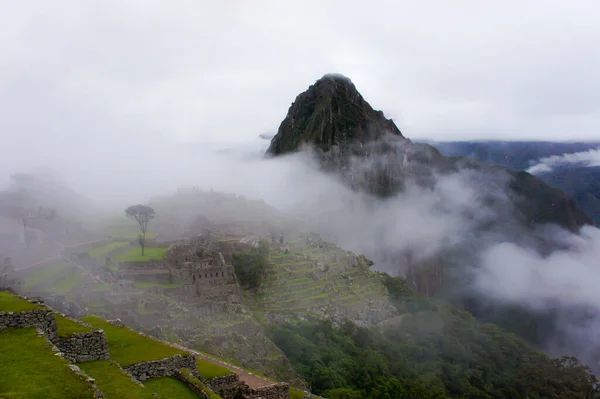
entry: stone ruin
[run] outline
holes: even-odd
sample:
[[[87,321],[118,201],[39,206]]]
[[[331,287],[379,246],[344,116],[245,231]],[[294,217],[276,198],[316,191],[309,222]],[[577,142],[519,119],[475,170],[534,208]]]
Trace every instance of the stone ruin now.
[[[184,285],[205,285],[226,284],[231,282],[232,277],[222,253],[218,249],[208,237],[200,236],[191,240],[185,244],[174,244],[169,248],[165,264],[168,267],[172,277],[172,282]]]

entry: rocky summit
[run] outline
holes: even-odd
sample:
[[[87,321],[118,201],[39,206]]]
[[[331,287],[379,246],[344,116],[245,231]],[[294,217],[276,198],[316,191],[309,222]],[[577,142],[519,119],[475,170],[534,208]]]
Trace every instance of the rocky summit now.
[[[353,83],[347,77],[337,74],[327,74],[298,96],[289,109],[287,115],[280,125],[277,135],[273,138],[267,153],[277,155],[296,151],[304,143],[310,143],[324,150],[349,143],[360,143],[364,144],[380,139],[386,134],[390,134],[402,138],[402,134],[392,120],[386,119],[382,111],[374,110],[358,91]]]
[[[498,203],[498,198],[487,193],[497,193],[500,189],[516,208],[516,212],[510,211],[524,228],[542,223],[554,223],[574,232],[586,224],[592,224],[591,220],[562,190],[554,188],[526,172],[516,172],[464,157],[446,157],[431,145],[414,142],[403,136],[399,128],[380,111],[374,110],[362,96],[349,78],[338,74],[327,74],[318,80],[304,92],[297,96],[266,152],[269,157],[298,151],[305,147],[310,148],[324,171],[335,173],[352,188],[380,197],[390,197],[404,190],[407,184],[413,183],[423,187],[434,187],[438,177],[467,170],[474,175],[480,185],[485,183],[486,189],[481,190],[487,204]],[[499,215],[506,204],[497,204]]]

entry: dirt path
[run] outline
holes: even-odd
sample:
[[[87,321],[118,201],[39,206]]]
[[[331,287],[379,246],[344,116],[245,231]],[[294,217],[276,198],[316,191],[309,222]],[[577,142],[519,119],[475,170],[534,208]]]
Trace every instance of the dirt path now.
[[[255,389],[274,384],[274,382],[262,377],[253,374],[236,366],[227,363],[202,353],[197,352],[190,349],[177,344],[170,343],[170,345],[179,349],[191,352],[198,357],[202,359],[210,362],[214,364],[231,370],[238,375],[240,381],[242,381],[248,385],[251,388]]]

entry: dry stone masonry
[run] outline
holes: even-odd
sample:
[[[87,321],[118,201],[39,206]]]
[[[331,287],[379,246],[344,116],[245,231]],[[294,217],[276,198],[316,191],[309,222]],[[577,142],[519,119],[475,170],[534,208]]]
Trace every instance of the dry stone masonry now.
[[[20,328],[33,327],[41,329],[48,338],[52,341],[56,339],[58,335],[56,321],[52,310],[48,309],[32,309],[34,310],[19,312],[0,312],[0,330],[7,328],[18,327]]]
[[[205,384],[214,392],[218,394],[223,398],[228,397],[234,397],[237,392],[238,392],[240,383],[238,375],[234,374],[214,378],[210,380],[207,380]]]
[[[290,399],[290,389],[289,384],[282,382],[281,383],[277,383],[256,389],[251,389],[251,394],[255,396],[259,397],[263,399]]]
[[[140,381],[144,381],[150,378],[169,376],[173,376],[177,372],[182,369],[196,369],[196,361],[195,357],[191,355],[186,356],[176,355],[171,357],[153,361],[138,363],[131,366],[124,370]]]
[[[84,333],[76,333],[71,336],[66,338],[60,337],[54,341],[55,345],[60,349],[66,359],[73,362],[84,362],[96,360],[107,360],[110,358],[109,353],[109,349],[107,340],[103,330],[98,330]]]

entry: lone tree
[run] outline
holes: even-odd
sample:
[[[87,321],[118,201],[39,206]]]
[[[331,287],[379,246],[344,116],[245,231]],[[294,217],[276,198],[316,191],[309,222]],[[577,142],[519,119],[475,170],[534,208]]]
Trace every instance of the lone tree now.
[[[148,222],[155,217],[155,211],[150,206],[144,205],[139,204],[130,206],[125,210],[126,216],[138,222],[140,228],[142,233],[139,237],[139,243],[141,247],[142,251],[142,256],[144,256],[145,241]]]

